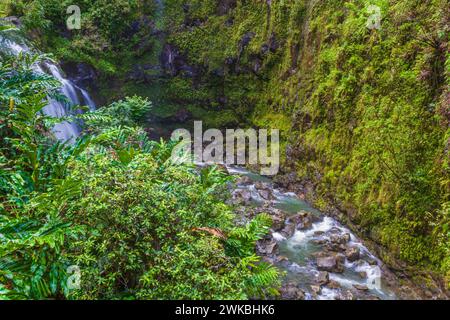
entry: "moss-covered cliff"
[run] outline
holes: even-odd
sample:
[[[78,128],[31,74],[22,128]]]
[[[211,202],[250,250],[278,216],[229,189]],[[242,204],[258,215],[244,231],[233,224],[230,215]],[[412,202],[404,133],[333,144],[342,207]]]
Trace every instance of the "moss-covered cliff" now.
[[[448,51],[449,21],[449,1],[408,1],[402,0],[352,1],[292,1],[174,0],[167,4],[167,19],[171,32],[169,40],[187,59],[188,64],[201,66],[202,77],[196,86],[207,90],[204,95],[218,104],[211,106],[234,111],[236,115],[256,125],[283,129],[288,153],[284,168],[297,173],[298,181],[310,181],[315,185],[316,205],[323,208],[336,207],[348,214],[348,218],[371,238],[402,260],[444,274],[450,270],[448,231],[450,182],[449,177],[449,69],[450,63]],[[368,5],[377,5],[381,13],[381,28],[369,28],[372,13]],[[172,80],[181,86],[175,89],[178,95],[187,95],[193,90],[179,77]]]

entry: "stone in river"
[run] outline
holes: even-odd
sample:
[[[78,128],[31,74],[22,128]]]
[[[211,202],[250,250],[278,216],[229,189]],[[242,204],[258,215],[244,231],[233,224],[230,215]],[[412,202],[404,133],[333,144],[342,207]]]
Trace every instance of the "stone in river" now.
[[[334,272],[338,267],[338,263],[335,255],[330,255],[328,256],[317,257],[316,263],[319,270],[322,271]]]
[[[316,285],[311,285],[311,289],[313,293],[317,296],[318,295],[320,295],[322,290],[320,286]]]
[[[341,288],[341,287],[340,283],[334,280],[330,280],[327,285],[328,288],[333,289],[337,289]]]
[[[271,212],[270,213],[272,220],[272,228],[274,231],[278,231],[282,230],[285,225],[286,215],[285,213],[280,210],[276,209]]]
[[[356,261],[360,259],[360,249],[357,247],[350,247],[346,250],[345,254],[348,261],[352,262]]]
[[[278,244],[276,241],[272,240],[262,240],[257,242],[257,250],[260,254],[265,255],[272,255],[278,248]]]
[[[286,226],[281,230],[281,233],[284,237],[288,239],[291,238],[294,234],[296,230],[296,226],[294,224],[290,223],[288,224],[284,225]]]
[[[281,298],[285,300],[304,300],[305,298],[305,293],[293,283],[284,284],[280,291],[281,294]]]
[[[321,285],[325,285],[330,281],[329,277],[329,273],[325,271],[320,271],[317,277],[317,282]]]
[[[239,179],[237,179],[236,183],[239,185],[251,185],[253,183],[251,179],[247,176],[243,176],[239,177]]]
[[[233,203],[238,204],[248,204],[251,200],[251,193],[249,190],[243,189],[238,189],[233,192]]]
[[[361,291],[367,291],[370,289],[365,285],[357,284],[353,284],[353,287],[358,290]]]

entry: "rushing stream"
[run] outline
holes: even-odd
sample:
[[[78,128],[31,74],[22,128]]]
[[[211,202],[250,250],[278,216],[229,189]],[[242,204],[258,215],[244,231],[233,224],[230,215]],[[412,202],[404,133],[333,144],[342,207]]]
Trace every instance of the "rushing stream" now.
[[[304,229],[295,228],[292,235],[287,236],[272,230],[270,243],[278,248],[273,255],[268,255],[267,259],[287,273],[284,282],[303,291],[305,299],[321,299],[325,300],[342,299],[381,299],[385,300],[396,299],[396,296],[386,283],[382,267],[382,262],[374,256],[352,232],[331,217],[326,216],[303,201],[296,194],[276,189],[270,179],[250,172],[242,168],[227,168],[231,174],[247,177],[247,179],[238,179],[238,188],[234,194],[245,194],[250,200],[249,205],[258,208],[267,208],[269,212],[282,212],[286,214],[287,221],[301,212],[310,214],[313,222]],[[334,270],[329,272],[320,271],[316,261],[317,256],[324,252],[329,252],[329,246],[337,244],[342,248],[341,252],[351,249],[358,253],[356,257],[347,258],[344,254],[341,254],[341,265]],[[268,192],[272,192],[271,200],[267,202]]]

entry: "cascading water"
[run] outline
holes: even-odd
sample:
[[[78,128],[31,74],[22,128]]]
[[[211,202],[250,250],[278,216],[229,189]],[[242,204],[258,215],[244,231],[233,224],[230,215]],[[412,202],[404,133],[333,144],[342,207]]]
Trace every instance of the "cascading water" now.
[[[44,114],[53,117],[60,118],[69,116],[74,113],[75,107],[81,105],[88,106],[92,111],[97,107],[89,94],[83,89],[76,85],[68,79],[64,77],[62,71],[57,65],[50,61],[46,61],[38,65],[34,65],[33,67],[37,73],[46,73],[51,75],[61,83],[61,93],[69,99],[69,105],[54,99],[49,99],[49,103],[43,110]],[[14,29],[0,33],[0,51],[12,56],[17,56],[21,53],[30,53],[34,51],[30,47],[23,38]],[[54,126],[53,131],[57,139],[64,142],[72,142],[81,134],[81,128],[75,123],[66,121],[62,121]]]
[[[286,227],[291,224],[290,219],[300,212],[307,214],[314,219],[309,226],[300,229],[294,225],[292,232],[285,233],[286,228],[279,232],[272,231],[266,246],[264,256],[286,273],[285,283],[303,292],[305,299],[331,300],[336,299],[396,299],[396,288],[399,281],[363,244],[350,230],[331,217],[327,216],[311,207],[294,193],[275,188],[272,181],[265,177],[250,172],[243,168],[237,167],[228,167],[228,173],[248,178],[243,180],[238,180],[238,185],[233,196],[235,203],[242,204],[243,200],[249,212],[253,210],[248,208],[259,208],[272,215],[278,210],[283,212],[283,220],[288,217],[282,226]],[[330,270],[326,275],[326,279],[320,282],[319,277],[324,275],[315,260],[323,253],[327,253],[326,257],[335,257],[334,252],[329,251],[330,246],[338,246],[337,250],[345,250],[355,247],[359,255],[353,259],[341,255],[342,259],[340,270]]]

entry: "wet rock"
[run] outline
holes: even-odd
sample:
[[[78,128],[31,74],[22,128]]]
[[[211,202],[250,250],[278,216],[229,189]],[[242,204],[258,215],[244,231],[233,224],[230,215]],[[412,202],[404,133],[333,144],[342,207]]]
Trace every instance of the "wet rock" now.
[[[295,215],[290,218],[290,222],[291,220],[295,224],[297,229],[300,230],[306,230],[312,228],[313,222],[313,214],[305,211],[301,211]]]
[[[274,182],[280,187],[284,188],[288,188],[289,185],[295,183],[297,180],[297,175],[294,171],[294,173],[291,173],[283,175],[279,175],[274,178]]]
[[[249,190],[245,189],[238,189],[233,192],[232,199],[232,203],[235,204],[242,204],[244,205],[249,204],[252,198],[251,193]]]
[[[358,290],[361,291],[368,291],[369,289],[366,285],[358,284],[353,284],[353,287]]]
[[[353,293],[349,290],[348,290],[341,292],[336,298],[336,300],[341,300],[345,301],[350,300],[355,300],[356,298]]]
[[[337,289],[341,288],[341,287],[340,283],[334,280],[330,280],[327,285],[328,288],[333,289]]]
[[[350,235],[348,234],[332,234],[331,233],[330,238],[331,243],[338,245],[343,244],[345,244],[349,242],[350,240]]]
[[[236,182],[239,185],[246,185],[244,186],[251,185],[253,183],[251,179],[247,176],[242,176],[238,178]]]
[[[287,257],[283,256],[278,256],[276,259],[277,262],[279,263],[288,262],[289,260]]]
[[[340,253],[336,254],[336,259],[339,265],[340,264],[344,264],[345,262],[345,255],[344,255]]]
[[[279,231],[283,229],[285,225],[286,215],[283,211],[276,209],[269,213],[272,219],[272,230],[277,231]]]
[[[282,300],[304,300],[305,298],[305,293],[293,283],[288,283],[284,285],[283,285],[280,291],[281,295]]]
[[[368,258],[367,261],[369,264],[369,265],[373,266],[377,266],[378,264],[377,260],[373,258]]]
[[[315,296],[320,295],[322,291],[321,287],[317,285],[312,285],[310,286],[312,291]]]
[[[261,182],[257,182],[255,185],[255,187],[261,197],[265,200],[271,200],[275,199],[272,188],[271,188],[270,184]]]
[[[261,240],[257,242],[257,251],[259,254],[266,255],[271,255],[275,253],[278,249],[278,244],[275,240],[271,239],[272,240]]]
[[[271,188],[270,184],[263,182],[259,181],[255,183],[255,188],[258,190],[271,190]]]
[[[0,19],[0,21],[2,20],[8,23],[15,25],[16,27],[20,27],[22,26],[22,22],[21,22],[20,18],[19,18],[15,16],[10,16],[8,17],[7,17]]]
[[[332,272],[337,268],[338,264],[335,256],[333,256],[329,255],[331,256],[317,257],[316,262],[317,266],[320,271],[325,271]]]
[[[262,199],[263,198],[265,200],[273,200],[274,198],[270,190],[259,190],[258,192]]]
[[[283,229],[282,229],[280,233],[286,238],[288,239],[292,237],[295,234],[296,228],[295,224],[289,223],[288,224],[287,223]]]
[[[350,247],[346,249],[345,255],[348,260],[348,261],[353,262],[359,260],[360,256],[360,249],[357,247]]]
[[[317,282],[321,285],[326,285],[330,281],[329,277],[329,273],[325,271],[321,271],[323,272],[319,272],[319,274],[317,276]]]
[[[367,272],[363,271],[362,271],[358,273],[359,275],[362,279],[366,279],[367,277]]]
[[[350,233],[345,233],[343,236],[343,241],[344,239],[345,243],[347,243],[351,241],[351,237]]]
[[[319,271],[325,271],[329,272],[342,273],[344,270],[341,264],[342,264],[342,260],[346,258],[341,255],[338,255],[331,254],[327,255],[321,255],[317,256],[316,261],[317,266]]]
[[[98,77],[97,73],[93,67],[86,63],[80,62],[82,63],[67,62],[63,61],[61,64],[62,68],[71,81],[75,83],[75,84],[84,88],[89,87],[95,87],[96,82]]]

